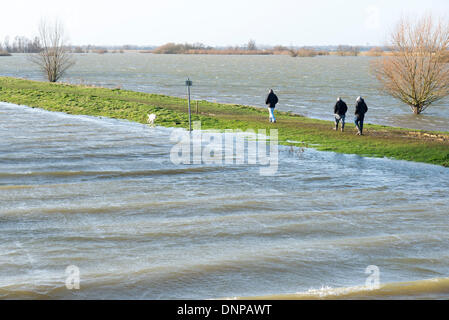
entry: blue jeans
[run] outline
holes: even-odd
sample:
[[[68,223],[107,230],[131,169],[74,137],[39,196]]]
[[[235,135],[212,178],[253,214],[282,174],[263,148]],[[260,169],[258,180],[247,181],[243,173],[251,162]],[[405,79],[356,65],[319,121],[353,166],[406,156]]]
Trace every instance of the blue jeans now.
[[[276,119],[274,115],[274,110],[275,108],[268,107],[270,108],[268,108],[269,110],[269,118],[270,122],[276,122]]]
[[[364,116],[356,116],[354,122],[356,127],[362,135],[363,131],[363,126],[364,120]]]

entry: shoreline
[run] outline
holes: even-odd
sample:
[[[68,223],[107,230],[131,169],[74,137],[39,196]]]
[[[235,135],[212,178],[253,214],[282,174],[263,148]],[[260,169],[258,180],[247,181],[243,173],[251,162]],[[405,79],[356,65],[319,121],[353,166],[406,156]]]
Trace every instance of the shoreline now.
[[[192,101],[192,121],[202,121],[202,129],[242,129],[278,129],[280,144],[312,148],[318,150],[372,157],[388,158],[434,164],[449,167],[449,132],[408,129],[370,124],[365,124],[365,136],[355,136],[354,125],[349,120],[344,133],[332,131],[333,121],[320,120],[286,112],[276,111],[278,123],[269,124],[267,111],[263,108],[232,104],[215,103],[202,100],[198,102],[198,115],[196,111],[196,101]],[[118,89],[35,81],[9,77],[0,77],[0,101],[29,106],[46,110],[64,112],[69,114],[99,116],[122,119],[146,124],[147,113],[155,113],[157,117],[155,124],[159,126],[188,128],[187,100],[182,98]]]
[[[261,296],[224,298],[228,300],[267,300],[271,301],[280,300],[334,300],[357,299],[370,299],[374,298],[387,299],[403,299],[412,296],[444,296],[449,285],[449,278],[445,277],[436,277],[417,280],[398,282],[388,282],[379,286],[378,288],[371,288],[365,285],[333,288],[327,287],[323,287],[319,289],[311,289],[302,292],[266,295]]]

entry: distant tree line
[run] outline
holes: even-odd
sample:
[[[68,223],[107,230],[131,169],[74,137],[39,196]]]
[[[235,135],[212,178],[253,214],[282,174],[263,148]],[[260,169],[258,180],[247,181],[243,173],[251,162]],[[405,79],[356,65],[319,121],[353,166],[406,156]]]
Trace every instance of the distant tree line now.
[[[387,47],[351,46],[347,45],[331,46],[305,47],[288,47],[280,45],[272,46],[258,46],[255,40],[250,39],[246,44],[234,46],[222,47],[214,47],[208,46],[202,43],[186,43],[182,44],[168,43],[159,47],[151,46],[142,46],[129,44],[113,46],[85,45],[71,46],[67,45],[67,50],[73,53],[96,53],[100,54],[109,53],[121,53],[131,50],[139,51],[145,53],[149,52],[163,54],[201,53],[220,54],[281,54],[290,55],[294,57],[311,57],[319,55],[326,55],[330,53],[342,56],[359,56],[363,51],[365,55],[380,56],[391,49]],[[17,36],[10,40],[10,37],[5,37],[4,42],[0,41],[0,52],[7,53],[37,53],[43,49],[38,36],[32,39],[21,36]]]
[[[109,46],[101,46],[89,44],[89,45],[78,46],[74,46],[71,48],[71,52],[74,53],[89,53],[89,52],[102,54],[107,53],[123,53],[126,51],[135,50],[133,51],[144,50],[151,50],[155,49],[155,46],[143,46],[133,45],[127,44],[128,45]]]
[[[187,43],[182,44],[170,43],[165,44],[153,50],[148,52],[159,54],[273,54],[273,50],[259,49],[256,44],[255,40],[250,40],[245,44],[240,46],[216,47],[207,46],[202,43],[195,43],[191,44]]]
[[[338,45],[340,46],[311,46],[303,47],[293,46],[287,47],[282,45],[270,46],[258,46],[254,40],[249,40],[248,43],[242,45],[222,47],[211,47],[200,43],[188,44],[190,43],[179,44],[171,42],[163,45],[153,50],[140,51],[143,53],[170,54],[230,54],[285,55],[289,55],[293,57],[311,57],[327,55],[354,56],[364,55],[365,56],[381,56],[387,54],[392,50],[388,47],[360,46]]]
[[[359,55],[361,51],[360,47],[356,46],[340,45],[337,48],[337,54],[341,56],[357,56]]]
[[[166,44],[161,46],[157,48],[153,51],[154,53],[165,54],[179,54],[186,53],[191,50],[210,50],[213,48],[211,47],[207,47],[203,44],[201,43],[197,43],[191,44],[187,43],[183,44],[168,43]]]
[[[5,53],[39,53],[42,49],[42,45],[38,36],[37,36],[32,39],[22,36],[16,36],[11,40],[9,36],[6,36],[2,42],[0,39],[0,52]],[[131,45],[127,45],[113,46],[83,45],[84,46],[73,46],[67,45],[67,50],[73,53],[87,53],[91,52],[98,53],[122,53],[127,50],[151,50],[155,48],[154,46],[145,46]],[[197,47],[203,49],[207,48],[203,44],[202,47]]]
[[[16,36],[11,42],[9,37],[7,36],[2,43],[0,41],[0,51],[11,53],[36,53],[40,51],[41,47],[39,38],[37,37],[31,40],[25,37],[21,36]]]
[[[296,50],[292,48],[288,49],[290,56],[295,57],[311,57],[320,56],[329,55],[329,51],[322,50],[318,50],[314,48],[310,47],[303,47],[301,48]]]

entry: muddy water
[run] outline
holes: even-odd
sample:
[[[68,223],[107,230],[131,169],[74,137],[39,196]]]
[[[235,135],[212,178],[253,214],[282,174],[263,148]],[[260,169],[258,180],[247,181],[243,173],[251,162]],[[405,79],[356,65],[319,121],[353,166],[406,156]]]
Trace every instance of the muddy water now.
[[[152,299],[268,296],[283,297],[297,292],[299,297],[410,297],[447,298],[449,270],[449,169],[438,166],[280,147],[278,173],[273,177],[261,177],[258,165],[175,165],[170,160],[170,152],[174,144],[169,139],[174,129],[154,128],[125,121],[52,113],[22,106],[0,103],[0,298],[139,298]],[[379,267],[382,290],[368,292],[362,288],[368,276],[364,270],[371,265]],[[65,268],[75,265],[80,271],[80,290],[67,290]]]

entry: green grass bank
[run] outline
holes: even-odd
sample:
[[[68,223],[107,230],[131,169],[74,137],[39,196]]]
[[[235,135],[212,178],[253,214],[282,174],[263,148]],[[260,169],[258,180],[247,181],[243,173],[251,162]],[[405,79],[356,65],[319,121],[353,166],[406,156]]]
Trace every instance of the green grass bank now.
[[[319,150],[373,157],[383,157],[434,164],[449,167],[449,133],[407,129],[376,125],[366,125],[365,136],[355,136],[354,124],[348,123],[344,133],[332,131],[333,122],[313,119],[284,112],[277,112],[277,124],[268,123],[268,114],[265,109],[248,106],[216,103],[205,101],[198,101],[198,114],[196,108],[196,101],[192,101],[192,121],[202,121],[202,129],[279,129],[280,144],[315,148]],[[69,114],[99,116],[128,120],[141,123],[146,123],[148,112],[157,114],[156,126],[188,128],[187,100],[181,98],[123,90],[64,84],[58,84],[5,77],[0,77],[0,101],[40,108],[51,111],[65,112]]]

